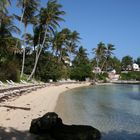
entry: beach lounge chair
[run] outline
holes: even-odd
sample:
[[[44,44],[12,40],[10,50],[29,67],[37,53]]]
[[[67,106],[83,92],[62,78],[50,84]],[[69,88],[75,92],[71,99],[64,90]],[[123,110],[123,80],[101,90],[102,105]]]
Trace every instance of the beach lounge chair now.
[[[5,86],[5,85],[1,80],[0,82],[0,86]]]
[[[11,80],[6,80],[7,84],[13,86],[16,84]]]
[[[24,80],[20,80],[20,83],[22,84],[26,84],[28,83]]]
[[[14,85],[15,85],[15,81],[14,83],[11,79],[10,82]]]

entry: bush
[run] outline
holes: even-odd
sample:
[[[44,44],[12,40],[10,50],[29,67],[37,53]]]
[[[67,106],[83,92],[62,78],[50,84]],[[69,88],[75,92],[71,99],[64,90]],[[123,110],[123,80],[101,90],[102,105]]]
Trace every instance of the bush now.
[[[7,80],[12,80],[16,82],[19,82],[20,78],[20,74],[17,63],[12,61],[8,62],[7,62],[0,64],[0,80],[4,81]]]
[[[47,54],[43,54],[40,58],[40,62],[39,62],[36,70],[35,77],[36,79],[46,82],[50,80],[48,79],[53,79],[51,80],[56,81],[62,78],[66,78],[67,72],[67,70],[62,62],[58,63],[58,61],[56,57],[50,56],[52,55],[45,53]]]
[[[107,76],[108,78],[108,74],[106,73],[99,73],[101,74],[97,74],[97,76],[96,76],[98,80],[103,80],[105,83],[106,81]]]
[[[140,72],[138,71],[131,71],[127,73],[121,73],[120,78],[121,76],[121,80],[139,80],[140,82]]]
[[[82,66],[71,68],[70,75],[70,79],[78,80],[81,81],[85,81],[87,77],[88,78],[92,78],[91,79],[93,78],[91,68],[89,65],[82,65]]]

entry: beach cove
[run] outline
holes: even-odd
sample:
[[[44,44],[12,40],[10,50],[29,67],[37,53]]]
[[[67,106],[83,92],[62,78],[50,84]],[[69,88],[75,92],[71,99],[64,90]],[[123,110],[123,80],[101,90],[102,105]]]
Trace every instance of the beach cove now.
[[[67,124],[79,124],[90,125],[96,128],[101,132],[102,136],[102,140],[139,140],[140,138],[140,109],[139,111],[140,105],[140,85],[138,84],[104,84],[106,85],[102,84],[100,85],[92,86],[73,89],[74,90],[67,91],[59,96],[59,99],[56,106],[55,111],[62,119],[63,117],[63,122]]]
[[[0,107],[0,126],[4,128],[13,128],[17,130],[24,131],[28,131],[30,126],[31,120],[35,118],[37,118],[43,115],[48,112],[53,112],[57,104],[57,101],[60,94],[68,90],[79,87],[87,86],[90,84],[88,83],[82,82],[84,83],[77,83],[67,84],[55,85],[53,84],[41,89],[39,89],[30,93],[22,95],[15,99],[14,97],[13,100],[8,100],[5,102],[0,103],[2,105],[14,106],[19,107],[30,108],[30,110],[18,109],[11,109],[4,107]]]

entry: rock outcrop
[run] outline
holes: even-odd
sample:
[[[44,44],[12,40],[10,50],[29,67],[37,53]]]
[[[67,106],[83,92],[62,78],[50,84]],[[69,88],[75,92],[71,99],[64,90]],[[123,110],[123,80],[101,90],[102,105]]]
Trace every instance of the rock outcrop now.
[[[38,140],[100,140],[101,136],[100,132],[97,129],[90,126],[82,125],[67,125],[63,124],[62,119],[58,117],[58,115],[57,114],[53,112],[48,112],[50,113],[47,113],[42,117],[35,119],[32,120],[30,130],[31,133],[38,135]]]

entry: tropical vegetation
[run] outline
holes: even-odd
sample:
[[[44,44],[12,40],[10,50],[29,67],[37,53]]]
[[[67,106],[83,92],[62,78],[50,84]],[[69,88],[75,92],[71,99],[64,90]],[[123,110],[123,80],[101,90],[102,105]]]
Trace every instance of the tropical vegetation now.
[[[107,77],[107,72],[114,69],[120,74],[122,70],[126,71],[131,67],[134,62],[140,65],[140,56],[135,60],[130,56],[124,56],[120,61],[114,54],[115,46],[111,42],[106,45],[103,41],[96,45],[98,46],[93,46],[92,53],[93,51],[93,56],[89,58],[86,48],[80,44],[81,37],[79,33],[75,30],[68,29],[70,27],[63,28],[59,25],[64,21],[66,12],[63,9],[62,5],[56,0],[47,0],[46,6],[42,7],[39,0],[16,0],[17,5],[17,9],[20,14],[14,13],[11,14],[9,11],[9,6],[12,6],[13,0],[1,0],[0,3],[0,80],[4,81],[7,79],[12,80],[17,82],[21,79],[30,80],[34,79],[43,81],[45,82],[51,80],[56,81],[62,79],[72,79],[76,80],[83,81],[87,79],[92,79],[97,78],[103,80]],[[139,72],[129,72],[121,74],[121,79],[134,79],[139,80]],[[92,70],[99,67],[103,73],[97,74]],[[28,30],[29,25],[33,30]]]

